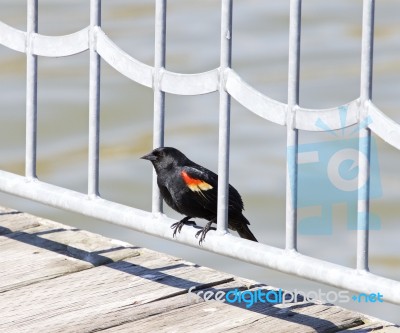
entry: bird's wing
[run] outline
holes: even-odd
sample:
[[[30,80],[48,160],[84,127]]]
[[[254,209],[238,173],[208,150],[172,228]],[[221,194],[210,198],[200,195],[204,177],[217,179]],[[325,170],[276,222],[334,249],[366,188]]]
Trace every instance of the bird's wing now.
[[[181,172],[181,176],[186,186],[194,193],[199,194],[199,198],[201,198],[205,200],[209,203],[217,202],[217,195],[218,179],[217,175],[206,169],[199,167],[185,166]]]
[[[182,169],[181,174],[182,179],[190,190],[198,194],[205,200],[209,203],[212,203],[212,206],[217,205],[218,187],[218,176],[211,171],[200,166],[191,167],[187,166]],[[230,211],[235,212],[241,212],[243,209],[243,203],[240,195],[236,189],[233,186],[229,185],[229,207]]]

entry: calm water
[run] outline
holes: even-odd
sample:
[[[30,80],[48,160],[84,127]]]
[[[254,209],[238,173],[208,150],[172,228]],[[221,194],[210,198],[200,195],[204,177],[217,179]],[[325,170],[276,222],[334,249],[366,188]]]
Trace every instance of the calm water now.
[[[88,53],[67,58],[39,58],[38,175],[41,180],[85,192],[87,183]],[[101,129],[101,193],[104,198],[147,210],[151,207],[151,166],[138,158],[152,147],[152,91],[130,81],[103,62],[102,66]],[[362,0],[323,1],[305,0],[303,6],[301,89],[301,105],[305,107],[322,108],[340,105],[356,98],[359,94],[359,74]],[[248,218],[251,222],[253,231],[262,242],[284,248],[285,175],[286,137],[284,128],[265,121],[233,102],[232,113],[230,182],[242,193]],[[236,0],[234,10],[233,67],[247,82],[269,96],[283,102],[287,99],[288,1]],[[179,256],[194,262],[285,288],[302,290],[333,289],[276,272],[130,231],[104,223],[1,194],[0,203],[62,222]],[[168,5],[167,69],[187,73],[206,71],[219,66],[219,1],[169,0]],[[217,170],[218,94],[188,97],[168,95],[166,102],[166,145],[178,147],[192,159],[212,169]],[[381,218],[381,229],[371,232],[371,271],[400,280],[400,252],[398,215],[400,154],[377,137],[379,171],[382,194],[372,204],[372,211]],[[24,174],[25,59],[23,54],[0,47],[0,169]],[[400,2],[393,0],[383,0],[376,3],[376,29],[374,75],[374,102],[393,119],[400,123],[400,56]],[[154,45],[154,1],[103,1],[103,29],[113,41],[132,56],[149,65],[153,63]],[[347,216],[352,212],[346,205],[339,203],[333,207],[333,233],[328,236],[299,236],[299,249],[303,253],[348,266],[355,265],[355,232],[347,230]],[[39,29],[42,34],[55,35],[72,33],[88,25],[89,1],[68,0],[68,4],[58,1],[40,0]],[[25,30],[26,0],[0,0],[0,20],[20,29]],[[344,305],[400,324],[399,308],[388,304],[350,304]],[[332,139],[328,134],[300,133],[300,143],[319,142]],[[167,209],[167,213],[175,218],[179,216]]]

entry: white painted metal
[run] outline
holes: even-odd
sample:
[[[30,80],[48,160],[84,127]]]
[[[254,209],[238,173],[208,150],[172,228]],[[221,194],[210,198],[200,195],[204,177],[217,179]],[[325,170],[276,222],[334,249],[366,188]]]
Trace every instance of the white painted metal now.
[[[165,113],[165,93],[161,89],[161,77],[165,67],[166,57],[166,20],[167,0],[156,0],[155,13],[155,48],[154,67],[153,80],[154,102],[153,138],[153,148],[156,148],[164,146],[164,135]],[[157,183],[157,176],[155,170],[153,170],[152,177],[152,209],[153,213],[159,213],[163,211],[163,204],[161,195]]]
[[[360,100],[357,99],[349,103],[338,107],[327,109],[308,109],[300,107],[296,109],[295,119],[294,121],[297,129],[312,131],[320,131],[335,130],[357,124],[359,120],[359,116],[361,109]]]
[[[271,268],[282,272],[299,276],[338,287],[366,294],[379,292],[384,295],[385,301],[400,304],[400,282],[381,277],[370,273],[353,269],[317,259],[292,251],[288,251],[263,244],[253,242],[236,237],[228,233],[222,234],[210,232],[202,246],[202,249],[265,267]],[[0,170],[0,190],[8,193],[44,203],[51,206],[76,212],[98,219],[104,220],[124,227],[151,235],[171,240],[194,247],[198,247],[198,240],[194,237],[197,229],[184,227],[177,237],[173,238],[170,226],[175,221],[162,214],[154,214],[103,199],[99,197],[90,197],[84,194],[36,180],[28,182],[25,177],[6,172]]]
[[[226,91],[237,101],[249,110],[263,118],[280,125],[286,125],[287,111],[287,105],[283,103],[274,100],[262,94],[242,80],[238,74],[233,69],[228,69],[222,74],[224,79]]]
[[[72,34],[61,36],[47,36],[39,34],[34,34],[32,44],[32,52],[37,55],[41,56],[54,57],[60,57],[69,56],[83,52],[87,50],[89,46],[89,27],[85,28]]]
[[[26,51],[26,37],[27,33],[14,28],[0,21],[0,44],[1,44],[13,50],[25,53]]]
[[[37,55],[32,54],[32,42],[34,34],[38,31],[38,0],[27,1],[27,26],[26,55],[27,59],[26,80],[26,131],[25,174],[27,178],[31,179],[36,178],[36,159],[37,137]]]
[[[284,103],[274,100],[258,91],[242,79],[239,74],[232,69],[222,71],[218,68],[203,73],[183,74],[161,69],[159,77],[161,90],[168,93],[183,95],[195,95],[211,93],[219,90],[220,82],[222,82],[224,89],[238,102],[250,111],[265,119],[280,125],[286,125],[288,105]],[[312,109],[297,107],[293,124],[293,128],[310,131],[321,131],[325,130],[316,125],[319,119],[332,129],[338,129],[359,123],[361,109],[365,109],[371,120],[367,125],[371,130],[394,147],[400,149],[399,139],[398,141],[399,124],[389,118],[374,104],[361,105],[361,100],[358,98],[348,104],[328,109]],[[101,27],[94,27],[93,31],[96,51],[108,64],[130,79],[149,88],[153,88],[154,68],[137,60],[122,50],[109,39]],[[32,54],[51,57],[61,57],[76,54],[88,50],[89,46],[89,41],[88,37],[89,27],[72,34],[63,36],[47,36],[34,33],[32,40]],[[0,44],[17,51],[26,52],[26,33],[12,27],[0,21]],[[346,123],[342,124],[338,116],[339,112],[347,107]],[[46,49],[52,42],[60,47],[52,51]]]
[[[368,254],[369,232],[369,212],[370,168],[369,164],[370,160],[371,134],[371,130],[367,127],[359,128],[359,173],[358,177],[359,185],[358,189],[357,220],[357,269],[368,271]],[[364,121],[368,116],[368,105],[372,98],[372,69],[373,47],[374,15],[374,0],[364,0],[363,5],[363,23],[361,61],[361,75],[360,100],[363,107],[360,111],[360,121]],[[366,181],[364,186],[364,179]]]
[[[90,67],[89,80],[89,132],[88,155],[88,194],[91,196],[99,196],[99,153],[100,131],[100,57],[96,50],[96,37],[95,30],[101,23],[101,0],[91,0],[90,5],[90,19],[89,42]]]
[[[137,60],[130,56],[111,41],[99,27],[94,28],[96,44],[96,49],[99,55],[110,65],[125,76],[134,81],[147,87],[153,87],[153,68]]]
[[[230,137],[230,110],[231,102],[229,93],[225,89],[224,82],[221,79],[219,89],[219,135],[218,158],[218,197],[217,220],[217,231],[223,235],[228,232],[228,210],[229,188],[229,159]],[[222,0],[221,4],[221,20],[220,43],[220,70],[222,73],[231,67],[232,39],[232,0]]]
[[[181,95],[196,95],[205,94],[217,91],[219,88],[219,69],[216,69],[202,73],[188,74],[184,74],[172,72],[165,70],[161,72],[160,77],[160,84],[162,91],[169,93]]]
[[[299,84],[300,62],[300,46],[301,24],[301,0],[290,0],[290,19],[289,42],[289,57],[288,80],[288,101],[287,124],[287,153],[286,176],[286,250],[297,251],[297,197],[298,193],[297,180],[298,170],[297,166],[298,144],[298,130],[295,125],[296,113],[299,102]]]
[[[368,109],[367,114],[370,119],[368,127],[377,135],[391,145],[400,151],[400,125],[391,119],[387,116],[381,111],[371,102],[364,106]]]

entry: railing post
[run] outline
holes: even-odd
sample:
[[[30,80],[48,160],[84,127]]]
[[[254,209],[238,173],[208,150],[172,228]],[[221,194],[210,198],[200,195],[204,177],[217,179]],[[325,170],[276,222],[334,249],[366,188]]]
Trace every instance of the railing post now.
[[[26,147],[25,170],[25,176],[31,179],[36,179],[36,158],[37,136],[37,55],[32,54],[32,50],[33,34],[38,32],[38,0],[29,0],[27,3],[27,47],[26,51],[27,57],[27,71],[26,94]]]
[[[290,20],[289,43],[289,57],[288,80],[288,106],[287,129],[287,158],[286,181],[286,250],[297,250],[297,183],[297,176],[298,170],[297,166],[298,146],[298,131],[295,127],[295,111],[299,103],[299,82],[300,60],[300,47],[301,25],[301,0],[290,0]]]
[[[218,200],[217,223],[217,230],[221,233],[227,233],[228,219],[229,180],[229,160],[230,138],[230,96],[225,89],[225,84],[224,79],[226,70],[231,67],[232,29],[232,0],[223,0],[221,10],[221,39],[220,62],[220,83],[219,92],[220,96],[219,105],[219,139],[218,162]]]
[[[369,200],[370,178],[370,165],[371,131],[368,127],[359,129],[359,177],[357,215],[357,269],[360,270],[368,271],[368,254],[369,232]],[[372,98],[373,39],[374,23],[374,10],[375,0],[364,0],[363,5],[363,20],[361,67],[360,97],[362,106],[362,110],[360,116],[360,124],[368,115],[368,106]]]
[[[153,84],[154,94],[154,112],[153,135],[153,148],[164,146],[164,131],[165,109],[165,92],[161,91],[160,83],[162,72],[165,68],[166,48],[166,0],[156,0],[155,13],[155,48],[154,71],[154,80]],[[157,184],[157,175],[153,169],[152,196],[152,213],[161,213],[163,210],[162,199]]]
[[[91,197],[97,197],[99,194],[99,153],[100,131],[100,57],[96,50],[96,35],[95,28],[101,25],[101,0],[91,0],[90,5],[90,39],[89,44],[90,61],[89,112],[89,134],[88,157],[88,195]]]

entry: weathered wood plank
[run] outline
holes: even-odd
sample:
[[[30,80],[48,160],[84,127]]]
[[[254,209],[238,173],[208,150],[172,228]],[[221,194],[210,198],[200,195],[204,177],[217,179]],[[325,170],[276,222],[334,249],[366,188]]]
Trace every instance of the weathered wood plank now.
[[[233,280],[231,275],[191,264],[173,257],[162,255],[156,252],[145,250],[140,250],[140,255],[123,261],[109,264],[63,276],[6,292],[0,295],[0,331],[15,332],[90,332],[100,327],[119,324],[131,318],[132,314],[131,309],[140,305],[154,302],[154,307],[158,307],[157,301],[162,300],[167,303],[169,298],[177,295],[186,294],[187,289],[192,286],[221,284]],[[110,322],[105,321],[106,317]]]
[[[105,333],[140,332],[210,332],[263,332],[276,333],[299,332],[369,332],[379,328],[378,332],[398,332],[399,328],[393,325],[383,326],[379,323],[364,325],[362,321],[364,316],[335,306],[324,304],[293,304],[288,312],[283,313],[279,310],[279,306],[267,306],[262,309],[248,309],[214,301],[211,301],[175,309],[169,309],[149,317],[127,323],[100,331]],[[349,330],[342,330],[351,327]]]
[[[0,238],[1,267],[0,274],[0,292],[2,292],[47,279],[74,272],[137,255],[137,251],[129,244],[121,242],[73,228],[48,220],[32,217],[27,214],[11,213],[8,219],[4,219],[5,215],[1,215],[0,226],[2,230],[7,229],[11,232],[4,233]],[[13,232],[12,230],[23,230]]]
[[[399,333],[400,331],[400,327],[397,326],[393,324],[383,321],[380,320],[376,318],[372,318],[368,316],[367,315],[364,319],[364,324],[359,326],[350,328],[343,330],[338,331],[337,333],[364,333],[368,332],[381,333]]]
[[[3,214],[14,213],[16,212],[21,213],[20,211],[10,208],[2,206],[0,206],[0,215]]]
[[[35,217],[29,214],[23,213],[16,210],[5,208],[0,206],[0,235],[3,235],[22,230],[38,226],[40,225],[41,218]]]
[[[246,310],[243,304],[239,306],[215,301],[209,301],[190,305],[183,308],[175,309],[121,325],[102,331],[107,333],[126,332],[215,332],[288,332],[334,332],[340,329],[362,324],[361,315],[356,315],[352,312],[338,307],[324,304],[300,303],[293,304],[282,311],[281,305],[273,306],[265,304],[258,305]]]
[[[193,286],[205,291],[222,291],[267,288],[254,282],[193,264],[178,258],[134,246],[43,219],[0,207],[0,254],[0,332],[14,333],[35,332],[51,333],[128,332],[246,332],[367,332],[373,330],[379,332],[398,332],[399,327],[335,306],[313,302],[278,304],[258,303],[246,310],[244,303],[234,305],[215,301],[209,301],[188,295],[188,289]]]

